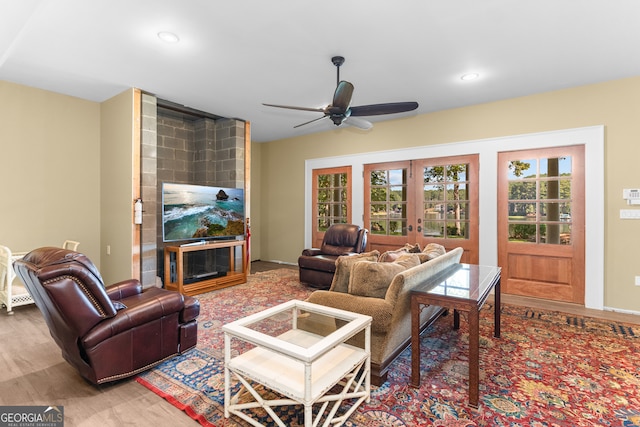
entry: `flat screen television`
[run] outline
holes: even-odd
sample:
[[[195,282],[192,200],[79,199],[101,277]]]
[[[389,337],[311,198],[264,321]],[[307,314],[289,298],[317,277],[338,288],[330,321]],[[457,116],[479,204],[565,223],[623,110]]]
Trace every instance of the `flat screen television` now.
[[[162,227],[163,241],[168,242],[191,240],[196,240],[234,238],[245,234],[244,199],[244,190],[235,188],[169,183],[163,183],[162,190]]]

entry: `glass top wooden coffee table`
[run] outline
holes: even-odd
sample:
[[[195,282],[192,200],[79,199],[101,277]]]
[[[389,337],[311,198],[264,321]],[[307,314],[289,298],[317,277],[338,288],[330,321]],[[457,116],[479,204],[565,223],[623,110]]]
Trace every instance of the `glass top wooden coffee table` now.
[[[411,341],[412,355],[411,386],[420,387],[420,316],[421,306],[434,305],[454,309],[454,329],[458,329],[460,320],[459,311],[468,312],[469,334],[469,405],[477,408],[479,397],[479,312],[492,290],[494,290],[494,337],[500,337],[500,280],[501,268],[493,266],[484,266],[465,264],[456,264],[449,267],[412,291],[411,297],[412,334]]]
[[[263,425],[254,418],[256,408],[262,408],[278,426],[287,426],[273,408],[283,406],[304,405],[304,427],[320,425],[342,425],[361,403],[370,399],[370,339],[371,317],[297,300],[293,300],[230,323],[223,326],[225,341],[225,418],[233,414],[256,426]],[[364,334],[365,348],[354,347],[345,342],[359,334]],[[231,390],[236,384],[240,382],[239,389],[232,397]],[[340,406],[348,403],[352,405],[339,411]]]

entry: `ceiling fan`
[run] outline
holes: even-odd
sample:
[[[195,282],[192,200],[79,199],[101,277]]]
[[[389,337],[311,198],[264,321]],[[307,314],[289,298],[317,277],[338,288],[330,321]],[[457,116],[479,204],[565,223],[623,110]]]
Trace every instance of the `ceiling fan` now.
[[[354,87],[352,83],[340,79],[340,68],[346,59],[341,56],[335,56],[331,59],[337,70],[337,86],[334,94],[332,103],[324,108],[312,108],[271,104],[263,103],[264,106],[323,113],[323,116],[294,126],[296,128],[303,126],[328,117],[338,126],[345,122],[356,127],[367,130],[373,126],[372,123],[358,117],[400,113],[415,110],[418,106],[418,102],[402,102],[375,104],[350,107]]]

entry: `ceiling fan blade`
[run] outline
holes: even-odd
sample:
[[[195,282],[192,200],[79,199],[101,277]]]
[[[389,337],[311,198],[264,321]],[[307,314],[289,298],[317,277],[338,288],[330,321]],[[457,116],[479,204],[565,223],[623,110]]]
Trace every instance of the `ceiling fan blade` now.
[[[405,112],[414,110],[419,107],[417,102],[398,102],[394,103],[374,104],[369,105],[350,107],[351,116],[366,116],[390,114]]]
[[[354,89],[354,85],[346,80],[340,80],[339,68],[344,62],[344,57],[338,56],[334,56],[331,61],[337,68],[337,78],[338,82],[334,94],[332,103],[324,108],[313,108],[273,104],[263,103],[264,106],[303,111],[318,112],[323,113],[323,116],[294,126],[296,128],[318,121],[324,118],[329,118],[337,126],[342,125],[346,120],[348,124],[364,130],[372,129],[372,123],[366,120],[355,118],[355,116],[370,116],[399,113],[411,111],[418,108],[418,102],[402,102],[366,105],[353,107],[350,106]]]
[[[322,108],[314,108],[302,107],[292,106],[280,105],[263,103],[262,105],[279,108],[298,110],[305,111],[320,112],[324,113],[326,109]]]
[[[370,122],[366,120],[356,117],[351,116],[347,118],[343,121],[350,125],[358,128],[364,130],[368,130],[372,128],[373,126],[374,125]]]
[[[330,107],[334,113],[340,114],[344,113],[349,107],[351,100],[354,88],[353,84],[349,82],[345,81],[340,81],[334,93],[333,101]]]
[[[318,121],[325,118],[327,116],[323,116],[318,118],[299,124],[294,126],[294,128],[298,128],[305,125]]]

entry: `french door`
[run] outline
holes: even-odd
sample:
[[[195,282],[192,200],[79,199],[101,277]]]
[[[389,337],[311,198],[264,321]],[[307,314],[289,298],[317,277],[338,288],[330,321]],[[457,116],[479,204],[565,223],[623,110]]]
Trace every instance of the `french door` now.
[[[468,155],[372,164],[364,165],[365,184],[364,219],[365,227],[369,229],[369,249],[377,249],[381,252],[397,249],[408,243],[419,243],[422,248],[429,243],[440,243],[448,250],[461,246],[465,251],[461,262],[478,264],[478,155]]]
[[[313,169],[312,174],[313,183],[312,190],[314,203],[313,210],[313,214],[312,247],[320,248],[323,240],[325,231],[333,224],[338,223],[352,223],[351,178],[351,166],[340,167],[320,169]]]
[[[502,291],[506,293],[574,303],[584,304],[585,288],[585,221],[584,146],[572,146],[498,153],[498,262],[502,269]]]

